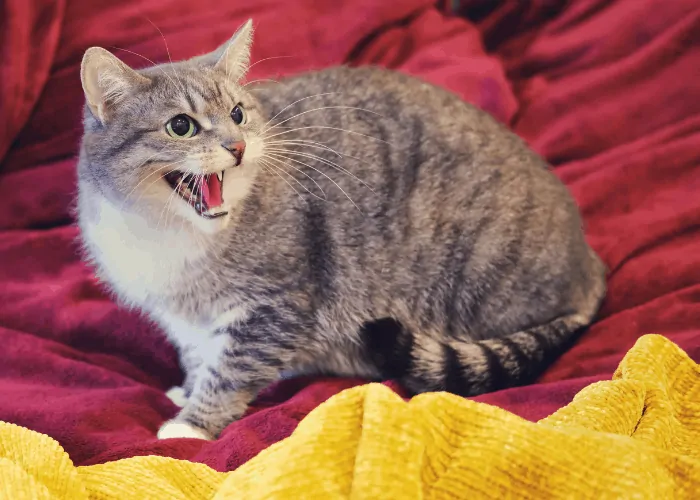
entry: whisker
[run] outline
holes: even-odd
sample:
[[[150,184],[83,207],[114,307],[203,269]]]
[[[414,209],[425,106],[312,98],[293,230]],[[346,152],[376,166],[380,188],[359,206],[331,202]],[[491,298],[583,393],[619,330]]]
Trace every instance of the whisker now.
[[[268,139],[293,132],[299,131],[301,130],[318,128],[323,129],[327,129],[339,131],[368,138],[389,145],[394,146],[393,144],[387,141],[371,136],[357,132],[336,127],[315,125],[300,127],[277,133],[270,136],[263,137],[264,140]]]
[[[169,163],[165,165],[158,168],[154,171],[149,174],[136,184],[132,190],[127,194],[123,203],[121,207],[122,211],[125,206],[128,199],[139,186],[146,180],[152,176],[170,166],[186,161],[186,159],[175,162]],[[162,151],[155,154],[148,158],[136,168],[139,168],[147,163],[151,159],[159,154],[161,154],[173,152],[173,149],[169,151],[165,152]],[[163,175],[167,175],[169,172]]]
[[[339,157],[352,159],[369,166],[374,166],[371,162],[346,153],[341,153],[323,143],[307,140],[295,139],[293,140],[271,141],[265,143],[271,145],[300,145],[308,147],[313,147],[313,146],[324,149],[334,154]]]
[[[289,175],[299,184],[310,194],[315,197],[324,201],[328,200],[327,199],[325,192],[315,179],[314,179],[308,174],[300,169],[290,165],[284,162],[283,164],[295,170],[308,178],[316,185],[323,195],[323,198],[320,197],[314,193],[313,193],[293,176]],[[281,161],[273,158],[261,158],[260,161],[273,161],[282,163]]]
[[[168,228],[170,226],[169,222],[174,215],[173,211],[169,209],[166,213],[164,228]],[[170,201],[170,207],[172,207],[172,203],[176,200],[179,195],[177,186],[170,195],[174,195]],[[187,189],[191,189],[192,183],[194,179],[190,179],[187,185]],[[181,183],[185,178],[183,177],[178,185],[182,185]]]
[[[265,157],[269,160],[275,160],[283,163],[291,167],[291,166],[284,162],[286,160],[299,162],[294,159],[283,156],[283,155],[273,153],[271,154],[266,154]],[[332,182],[334,182],[332,178],[331,178],[326,174],[320,170],[312,166],[305,163],[300,163],[311,169],[330,180]]]
[[[192,192],[192,196],[195,202],[196,206],[198,198],[202,191],[202,185],[204,178],[204,174],[196,174],[194,181],[194,186],[191,191]],[[200,203],[200,210],[203,209],[202,202],[203,204],[203,199]],[[181,232],[184,228],[184,222],[182,222],[180,228],[181,226]],[[197,191],[199,187],[199,195]],[[184,221],[185,217],[182,217],[183,221]],[[195,206],[195,211],[197,210]],[[189,189],[189,184],[188,187]]]
[[[265,145],[297,145],[311,147],[315,147],[334,153],[336,156],[341,157],[343,156],[335,150],[321,143],[313,141],[307,140],[284,140],[282,141],[270,141],[265,143]]]
[[[154,180],[149,183],[139,194],[134,203],[138,203],[149,188],[169,174],[178,170],[173,168],[161,176],[158,177]],[[176,162],[167,165],[161,168],[160,171],[177,164],[181,162]],[[126,205],[128,201],[128,197],[126,197],[121,207],[122,211]],[[132,195],[134,190],[132,190]]]
[[[150,183],[142,190],[135,202],[136,203],[138,202],[146,191],[157,182],[170,173],[175,172],[178,170],[176,169],[172,169],[167,172]],[[169,164],[168,167],[169,167],[180,162],[177,162],[173,164]]]
[[[292,103],[285,107],[281,110],[266,123],[263,127],[264,129],[271,122],[286,110],[298,103],[307,99],[329,95],[340,94],[336,92],[330,92],[328,93],[322,93],[309,96],[300,99]]]
[[[360,213],[364,215],[362,211],[347,193],[337,182],[327,175],[321,171],[311,166],[304,162],[295,159],[277,155],[273,153],[268,156],[270,157],[274,157],[282,161],[287,160],[291,161],[298,164],[305,166],[314,170],[322,175],[331,181],[348,199],[355,207]]]
[[[284,56],[275,56],[269,57],[259,60],[252,64],[248,67],[248,72],[253,67],[258,64],[268,60],[286,58],[292,58],[297,56],[286,55]]]
[[[190,180],[190,183],[188,183],[188,188],[192,194],[192,199],[194,199],[195,205],[197,204],[198,194],[198,187],[201,195],[202,182],[204,178],[204,174],[195,174],[194,178]],[[204,207],[200,207],[200,209]]]
[[[121,48],[116,46],[109,46],[112,48],[130,53],[137,56],[142,58],[150,63],[157,68],[163,73],[165,77],[169,79],[174,86],[178,86],[177,85],[174,80],[165,72],[163,68],[150,59],[142,55],[130,50]],[[185,93],[185,89],[181,87],[181,90]]]
[[[302,201],[302,202],[306,202],[299,192],[285,179],[278,173],[276,169],[273,169],[269,166],[268,166],[261,162],[261,167],[263,168],[270,173],[274,173],[276,175],[288,185],[297,195]]]
[[[169,207],[171,201],[174,197],[176,195],[177,191],[181,186],[184,179],[184,177],[182,177],[172,191],[166,200],[166,201],[160,214],[156,228],[156,232],[159,228],[163,215]],[[166,224],[163,228],[167,228],[167,214],[166,217]]]
[[[197,230],[194,222],[192,219],[187,219],[186,217],[182,217],[183,220],[186,219],[188,220],[191,226],[193,231]],[[184,230],[184,224],[181,224],[181,231]]]
[[[249,82],[248,82],[242,86],[244,88],[255,83],[264,82],[271,82],[279,84],[280,82],[276,80],[272,79],[257,79]]]
[[[284,154],[300,156],[319,161],[327,165],[335,168],[341,172],[356,180],[362,184],[375,194],[376,193],[371,186],[355,175],[346,169],[335,163],[331,161],[309,153],[292,151],[284,149],[267,148],[269,151],[278,153],[279,154]]]
[[[185,91],[185,87],[182,81],[178,76],[173,66],[173,60],[172,60],[167,41],[163,33],[148,16],[144,16],[153,27],[158,31],[162,38],[165,46],[168,59],[170,63],[173,76],[178,80],[184,93]]]
[[[331,109],[342,109],[357,110],[367,112],[378,116],[384,118],[384,116],[376,112],[364,108],[348,106],[339,105],[337,106],[327,106],[316,108],[310,110],[306,110],[286,119],[271,127],[265,129],[262,133],[265,133],[293,119],[308,113],[324,110]]]

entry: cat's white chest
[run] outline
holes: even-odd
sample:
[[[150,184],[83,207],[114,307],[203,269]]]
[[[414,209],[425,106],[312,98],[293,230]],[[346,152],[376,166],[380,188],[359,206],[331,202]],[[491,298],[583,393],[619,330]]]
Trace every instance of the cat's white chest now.
[[[196,249],[186,243],[188,239],[184,231],[177,228],[154,231],[141,217],[118,210],[105,200],[99,200],[93,208],[97,211],[82,223],[83,233],[92,254],[98,265],[100,276],[106,279],[123,300],[136,305],[144,305],[152,298],[171,294],[181,287],[186,277],[186,267]]]

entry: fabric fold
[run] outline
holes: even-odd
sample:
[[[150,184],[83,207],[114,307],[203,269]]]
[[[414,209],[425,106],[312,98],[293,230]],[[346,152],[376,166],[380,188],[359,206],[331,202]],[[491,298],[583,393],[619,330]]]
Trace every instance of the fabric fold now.
[[[291,436],[265,450],[233,472],[219,473],[202,464],[158,456],[135,457],[99,465],[74,467],[64,451],[50,437],[7,423],[0,424],[0,490],[7,498],[108,499],[166,498],[170,499],[279,498],[534,498],[693,498],[700,485],[700,449],[695,445],[700,439],[700,368],[678,346],[660,335],[644,335],[626,355],[612,380],[589,385],[567,406],[535,424],[502,409],[444,393],[426,393],[406,402],[383,384],[370,384],[345,390],[319,406],[302,421]]]
[[[0,5],[0,164],[13,141],[28,119],[48,79],[58,45],[65,6],[65,0],[54,0],[50,2],[39,0],[4,0]]]

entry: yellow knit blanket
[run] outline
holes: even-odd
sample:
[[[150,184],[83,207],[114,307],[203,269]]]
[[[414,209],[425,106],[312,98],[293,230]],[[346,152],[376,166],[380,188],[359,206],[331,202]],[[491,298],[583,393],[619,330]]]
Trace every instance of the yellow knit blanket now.
[[[648,335],[641,338],[623,360],[611,381],[596,383],[579,392],[572,403],[537,424],[529,422],[503,410],[443,393],[424,394],[406,403],[384,386],[372,384],[343,391],[306,416],[291,437],[270,447],[232,473],[219,473],[201,464],[156,456],[136,457],[94,466],[75,467],[57,442],[47,436],[7,423],[0,423],[0,499],[159,499],[355,498],[359,499],[478,498],[621,498],[680,499],[700,498],[700,369],[683,351],[662,336]]]

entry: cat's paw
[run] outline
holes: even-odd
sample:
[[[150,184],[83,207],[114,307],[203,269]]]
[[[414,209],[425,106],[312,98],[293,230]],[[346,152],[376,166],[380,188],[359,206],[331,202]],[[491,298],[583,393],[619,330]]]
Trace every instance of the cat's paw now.
[[[189,438],[207,440],[212,440],[213,438],[204,430],[193,426],[185,422],[167,421],[162,425],[157,434],[157,439]]]
[[[175,386],[166,391],[166,396],[176,405],[182,409],[188,401],[185,390],[181,387]]]

